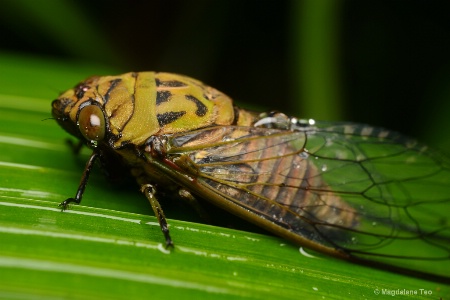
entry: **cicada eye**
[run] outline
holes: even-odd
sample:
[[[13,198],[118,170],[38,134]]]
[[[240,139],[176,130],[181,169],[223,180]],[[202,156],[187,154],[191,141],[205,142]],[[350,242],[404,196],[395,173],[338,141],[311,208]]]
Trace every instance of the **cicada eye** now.
[[[99,106],[93,105],[89,105],[83,108],[82,108],[79,114],[78,121],[78,126],[80,131],[85,138],[92,141],[98,141],[103,139],[105,134],[105,117],[102,111]]]

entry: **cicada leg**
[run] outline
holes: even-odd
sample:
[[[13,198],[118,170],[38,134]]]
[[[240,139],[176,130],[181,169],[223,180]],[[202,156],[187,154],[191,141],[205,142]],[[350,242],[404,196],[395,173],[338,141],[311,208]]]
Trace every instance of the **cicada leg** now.
[[[209,224],[211,224],[211,217],[203,207],[191,193],[187,190],[183,188],[181,188],[178,193],[180,197],[192,207],[203,220]]]
[[[83,194],[87,185],[88,179],[95,161],[98,157],[99,155],[100,154],[95,151],[94,151],[86,164],[76,195],[74,198],[69,198],[65,200],[59,204],[59,207],[62,207],[62,211],[67,209],[69,203],[74,202],[78,204],[81,202]]]
[[[164,214],[160,204],[156,198],[155,195],[156,191],[152,184],[145,184],[141,186],[141,192],[147,197],[156,216],[160,225],[161,230],[165,238],[166,242],[166,247],[173,247],[173,242],[170,236],[167,222]]]

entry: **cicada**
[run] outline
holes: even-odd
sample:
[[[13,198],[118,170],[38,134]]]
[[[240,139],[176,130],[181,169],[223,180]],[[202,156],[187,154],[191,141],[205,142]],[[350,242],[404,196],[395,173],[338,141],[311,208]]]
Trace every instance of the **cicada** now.
[[[52,113],[58,124],[92,150],[75,197],[64,201],[59,205],[65,210],[71,202],[80,203],[94,162],[98,159],[106,171],[125,170],[134,177],[149,202],[160,224],[167,246],[173,245],[164,213],[157,197],[162,194],[170,194],[194,202],[199,199],[205,200],[296,244],[347,260],[422,274],[436,280],[449,281],[450,259],[450,162],[448,158],[400,134],[380,128],[354,123],[319,122],[309,119],[298,119],[279,112],[257,113],[237,107],[227,95],[192,78],[168,73],[134,72],[115,76],[91,77],[60,95],[52,104]]]

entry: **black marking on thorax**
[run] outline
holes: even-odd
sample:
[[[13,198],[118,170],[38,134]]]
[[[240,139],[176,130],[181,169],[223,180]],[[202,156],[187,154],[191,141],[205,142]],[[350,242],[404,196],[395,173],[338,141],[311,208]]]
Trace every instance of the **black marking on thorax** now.
[[[166,81],[161,81],[160,79],[156,79],[155,82],[157,87],[179,87],[188,86],[184,83],[176,80]]]
[[[157,91],[156,100],[156,105],[160,105],[161,103],[169,101],[172,96],[172,93],[170,91],[164,90],[162,91]]]
[[[195,103],[197,107],[195,114],[200,117],[204,116],[208,112],[208,108],[199,100],[195,97],[191,95],[186,95],[185,97],[186,99],[191,101]]]
[[[110,94],[115,87],[123,80],[119,78],[110,81],[110,86],[107,91],[103,97],[103,98],[105,105],[108,101],[110,97]],[[98,85],[97,87],[97,92],[98,90]]]
[[[160,127],[162,127],[167,124],[171,123],[175,121],[181,117],[185,114],[186,114],[186,111],[181,111],[177,112],[168,112],[160,114],[157,114],[157,119]]]

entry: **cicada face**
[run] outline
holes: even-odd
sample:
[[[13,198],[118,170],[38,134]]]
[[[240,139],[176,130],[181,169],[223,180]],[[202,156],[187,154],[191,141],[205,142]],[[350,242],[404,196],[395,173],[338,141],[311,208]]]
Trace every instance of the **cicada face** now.
[[[188,77],[164,73],[142,72],[116,76],[92,77],[66,92],[53,102],[53,115],[61,126],[73,135],[86,142],[93,149],[76,196],[61,203],[64,209],[71,202],[80,203],[93,162],[100,157],[104,167],[113,169],[119,157],[121,165],[129,169],[150,202],[160,224],[168,245],[172,244],[163,212],[155,197],[158,189],[167,189],[191,200],[201,198],[289,240],[325,253],[357,262],[376,262],[376,266],[392,266],[436,274],[447,281],[450,267],[450,159],[414,141],[394,132],[361,124],[316,122],[298,119],[279,113],[258,114],[235,107],[228,97],[216,90]]]

